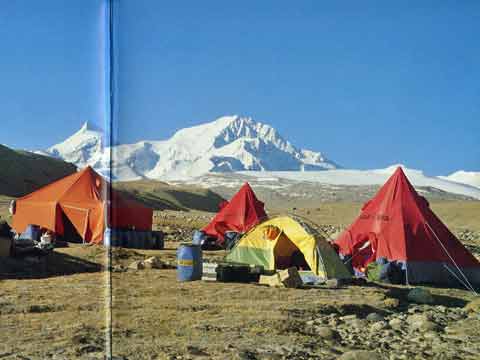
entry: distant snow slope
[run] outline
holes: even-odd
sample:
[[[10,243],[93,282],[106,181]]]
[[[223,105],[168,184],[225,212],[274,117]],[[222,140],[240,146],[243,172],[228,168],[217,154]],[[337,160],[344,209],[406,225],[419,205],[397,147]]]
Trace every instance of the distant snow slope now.
[[[455,172],[447,176],[440,176],[440,178],[447,180],[453,181],[459,183],[466,184],[480,188],[480,172],[469,172],[461,170],[456,172]]]
[[[177,131],[170,139],[161,141],[143,141],[133,144],[118,145],[112,148],[113,170],[113,178],[120,180],[133,180],[141,178],[165,179],[183,179],[201,175],[210,172],[227,172],[247,170],[292,171],[306,171],[338,168],[335,163],[325,158],[322,153],[297,148],[284,138],[272,127],[249,118],[237,116],[224,116],[212,122]],[[104,173],[108,168],[108,149],[102,149],[102,133],[90,128],[86,123],[79,131],[60,144],[55,145],[43,152],[76,164],[80,167],[89,165]]]
[[[448,192],[472,197],[480,200],[480,188],[469,185],[461,184],[444,178],[425,176],[421,170],[408,169],[401,165],[393,165],[384,169],[370,170],[346,170],[342,169],[325,171],[302,172],[241,172],[241,174],[252,176],[259,178],[275,178],[322,183],[334,185],[379,185],[384,184],[393,173],[398,166],[402,166],[408,178],[414,186],[427,187],[433,187]]]

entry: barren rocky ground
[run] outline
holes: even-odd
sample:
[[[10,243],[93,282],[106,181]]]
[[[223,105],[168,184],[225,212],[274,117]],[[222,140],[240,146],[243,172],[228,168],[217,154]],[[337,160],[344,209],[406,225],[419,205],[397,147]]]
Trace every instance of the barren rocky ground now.
[[[409,287],[369,283],[363,286],[345,286],[337,288],[288,289],[270,288],[254,284],[214,283],[201,281],[182,283],[176,281],[174,269],[126,269],[132,262],[156,255],[165,265],[175,264],[175,249],[181,241],[190,241],[192,231],[209,221],[211,213],[166,211],[156,213],[156,227],[167,233],[166,250],[142,250],[118,249],[113,252],[115,271],[111,273],[113,288],[113,316],[112,348],[115,359],[416,359],[478,359],[480,352],[480,304],[477,296],[465,290],[425,287],[433,296],[432,304],[417,304],[407,298]],[[57,250],[43,263],[30,259],[28,263],[14,263],[2,260],[0,268],[0,359],[104,359],[107,334],[106,281],[109,273],[105,271],[106,253],[104,247],[75,245]],[[480,255],[480,224],[478,220],[478,204],[470,201],[432,204],[437,213],[476,255]],[[308,209],[296,209],[298,215],[308,217],[328,236],[333,236],[357,214],[358,203],[325,205]],[[204,252],[205,259],[222,259],[224,252]]]

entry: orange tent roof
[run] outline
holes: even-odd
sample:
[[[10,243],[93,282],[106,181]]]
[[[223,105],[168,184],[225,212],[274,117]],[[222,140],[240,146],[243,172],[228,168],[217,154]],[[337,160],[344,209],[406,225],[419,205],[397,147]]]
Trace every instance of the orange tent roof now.
[[[15,213],[13,219],[13,228],[18,232],[24,231],[29,224],[35,224],[60,234],[64,234],[63,214],[67,217],[85,242],[102,243],[105,226],[105,201],[109,187],[107,182],[89,166],[81,171],[63,178],[17,200]],[[107,220],[110,228],[134,228],[140,230],[151,230],[153,210],[134,201],[123,198],[112,189]]]

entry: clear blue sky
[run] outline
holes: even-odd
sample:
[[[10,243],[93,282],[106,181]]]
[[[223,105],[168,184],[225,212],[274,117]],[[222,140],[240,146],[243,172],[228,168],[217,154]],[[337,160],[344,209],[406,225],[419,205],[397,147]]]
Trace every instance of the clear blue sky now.
[[[105,95],[103,72],[104,65],[103,40],[105,29],[104,17],[105,5],[103,0],[0,0],[0,142],[16,148],[35,149],[43,149],[61,141],[80,128],[81,124],[87,120],[101,126],[105,124],[104,111]]]
[[[272,125],[297,146],[321,151],[344,167],[377,168],[400,162],[434,175],[449,173],[458,169],[480,171],[480,48],[478,38],[480,31],[480,1],[409,2],[356,1],[251,1],[235,2],[213,1],[188,1],[168,2],[149,0],[118,0],[116,9],[117,123],[121,142],[167,138],[180,128],[212,120],[224,114],[242,114]],[[30,5],[14,16],[8,14],[10,6],[0,12],[2,30],[8,30],[7,43],[0,44],[2,54],[10,47],[15,55],[0,58],[1,79],[7,76],[7,82],[0,83],[0,101],[9,100],[0,110],[0,114],[16,137],[0,132],[0,141],[19,147],[46,147],[71,134],[86,119],[99,120],[99,66],[95,53],[98,43],[98,8],[101,1],[69,1],[69,6],[44,6],[55,2],[47,0],[33,7],[36,2],[22,1]],[[58,79],[52,80],[57,68],[61,70]],[[18,118],[32,123],[19,125]],[[25,128],[35,136],[23,134]],[[13,75],[9,68],[18,70]]]

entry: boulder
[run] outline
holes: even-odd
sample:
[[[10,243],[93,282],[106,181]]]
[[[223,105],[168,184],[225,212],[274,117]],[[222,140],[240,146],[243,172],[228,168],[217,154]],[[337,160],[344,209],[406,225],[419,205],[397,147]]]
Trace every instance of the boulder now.
[[[370,322],[377,322],[385,320],[383,319],[385,318],[381,315],[377,313],[374,312],[367,315],[366,320]]]
[[[323,339],[327,340],[331,340],[337,337],[337,333],[335,331],[328,327],[324,326],[319,326],[314,328],[317,335]]]
[[[415,288],[411,290],[410,290],[407,296],[408,301],[420,304],[433,304],[435,301],[432,295],[428,290],[421,288]]]

